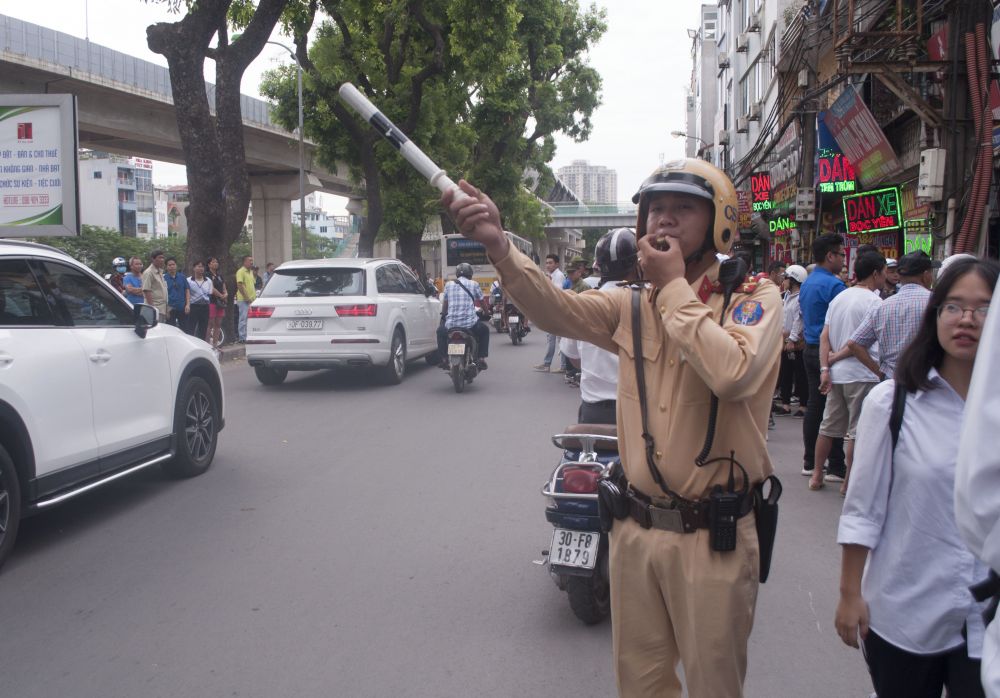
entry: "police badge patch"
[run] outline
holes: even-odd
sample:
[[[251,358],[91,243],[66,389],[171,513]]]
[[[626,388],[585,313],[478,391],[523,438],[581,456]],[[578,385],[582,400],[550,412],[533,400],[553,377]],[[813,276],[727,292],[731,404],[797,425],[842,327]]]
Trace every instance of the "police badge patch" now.
[[[736,306],[731,317],[735,323],[746,326],[750,326],[758,324],[763,316],[764,310],[760,302],[753,300],[745,300]]]

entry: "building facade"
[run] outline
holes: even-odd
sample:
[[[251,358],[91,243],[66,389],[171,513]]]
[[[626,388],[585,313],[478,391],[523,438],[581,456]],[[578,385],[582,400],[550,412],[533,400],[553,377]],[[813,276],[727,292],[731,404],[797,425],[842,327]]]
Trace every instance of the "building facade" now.
[[[581,202],[587,204],[612,204],[617,202],[617,174],[615,170],[603,166],[591,165],[585,160],[575,160],[568,166],[561,167],[557,171],[558,178],[572,191]]]
[[[810,263],[810,242],[820,233],[833,232],[843,235],[850,269],[859,244],[874,244],[888,257],[921,248],[939,258],[955,251],[980,251],[996,256],[997,232],[994,152],[1000,153],[1000,129],[994,141],[994,122],[1000,114],[1000,92],[986,56],[998,57],[985,39],[1000,29],[987,4],[948,0],[816,0],[718,0],[715,27],[716,65],[714,143],[708,157],[731,175],[740,195],[739,240],[735,248],[761,270],[771,259]],[[689,133],[704,127],[697,115],[710,107],[704,77],[707,5],[703,9],[692,52],[692,85],[686,127]],[[966,62],[967,50],[984,59]],[[974,119],[990,108],[993,118]]]
[[[152,161],[133,158],[96,151],[84,150],[78,156],[81,220],[82,224],[118,230],[123,236],[149,238],[154,236],[154,205],[152,191]]]

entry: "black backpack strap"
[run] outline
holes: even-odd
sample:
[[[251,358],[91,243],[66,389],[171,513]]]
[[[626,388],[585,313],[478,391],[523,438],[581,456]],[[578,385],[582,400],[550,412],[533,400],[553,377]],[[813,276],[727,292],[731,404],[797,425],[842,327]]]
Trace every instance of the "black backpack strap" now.
[[[889,421],[889,426],[892,444],[892,450],[894,454],[900,434],[906,404],[907,392],[906,388],[901,383],[897,382],[895,384],[894,396]]]
[[[462,277],[458,277],[455,282],[469,295],[473,302],[474,306],[477,299],[475,297],[471,292],[465,285],[460,282]]]

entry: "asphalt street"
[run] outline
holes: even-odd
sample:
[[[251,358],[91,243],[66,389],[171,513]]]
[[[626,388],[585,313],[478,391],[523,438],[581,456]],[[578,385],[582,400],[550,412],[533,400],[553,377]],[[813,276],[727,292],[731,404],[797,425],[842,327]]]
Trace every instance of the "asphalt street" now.
[[[579,396],[559,375],[532,372],[544,352],[544,337],[535,331],[518,347],[493,334],[489,370],[458,396],[444,371],[414,362],[401,386],[380,386],[364,373],[293,373],[283,386],[264,388],[241,360],[226,364],[227,423],[213,467],[198,479],[170,482],[155,472],[140,473],[24,522],[16,549],[0,574],[0,695],[4,698],[191,696],[340,696],[361,697],[568,696],[582,698],[614,695],[609,623],[586,628],[572,615],[565,594],[555,587],[544,568],[532,564],[552,537],[539,489],[560,456],[549,437],[574,420]],[[812,494],[800,474],[801,420],[780,417],[769,445],[785,488],[772,579],[760,589],[746,694],[752,698],[866,698],[871,691],[861,654],[842,645],[832,627],[840,571],[835,531],[842,500],[834,487]]]

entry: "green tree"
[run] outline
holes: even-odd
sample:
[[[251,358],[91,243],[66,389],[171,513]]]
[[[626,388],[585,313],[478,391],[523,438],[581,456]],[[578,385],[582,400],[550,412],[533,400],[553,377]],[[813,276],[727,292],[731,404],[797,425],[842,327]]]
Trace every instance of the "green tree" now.
[[[371,256],[375,239],[399,239],[399,256],[416,269],[421,267],[420,240],[428,217],[439,213],[437,193],[384,140],[344,106],[335,92],[342,82],[349,79],[441,166],[452,173],[472,172],[498,198],[508,228],[539,233],[545,220],[540,207],[524,188],[524,168],[534,166],[546,177],[551,174],[545,165],[555,153],[551,135],[560,130],[584,139],[589,132],[589,115],[598,102],[599,77],[584,64],[585,49],[603,30],[601,15],[594,10],[581,16],[575,0],[545,0],[540,11],[529,0],[382,0],[322,0],[322,6],[331,19],[319,27],[315,44],[307,51],[307,33],[296,33],[297,54],[306,71],[307,132],[320,144],[320,156],[325,162],[347,161],[354,179],[365,184],[367,214],[359,242],[359,255]],[[279,102],[275,118],[289,126],[296,121],[294,73],[288,68],[270,73],[261,91]],[[519,41],[519,33],[528,29],[534,31],[532,42]]]
[[[523,235],[540,236],[547,218],[537,200],[525,187],[525,174],[534,171],[540,176],[535,191],[548,191],[554,181],[548,164],[555,155],[554,134],[561,132],[578,142],[586,141],[592,129],[590,117],[600,103],[601,77],[587,62],[587,51],[606,31],[605,11],[593,7],[582,13],[576,0],[520,0],[517,4],[520,17],[517,28],[518,52],[515,62],[495,80],[482,85],[479,99],[471,106],[471,122],[477,137],[469,176],[494,199],[505,216],[505,226]]]
[[[280,20],[287,31],[311,19],[308,0],[145,0],[168,4],[172,10],[185,13],[178,21],[153,24],[147,28],[147,42],[151,51],[164,55],[168,64],[177,122],[184,155],[191,202],[186,211],[188,226],[187,244],[191,258],[217,257],[226,265],[229,257],[228,251],[239,236],[249,208],[250,188],[245,161],[240,84],[246,68],[259,54]],[[204,74],[206,58],[215,61],[214,109],[209,102]],[[238,39],[230,39],[230,28],[242,30]]]

